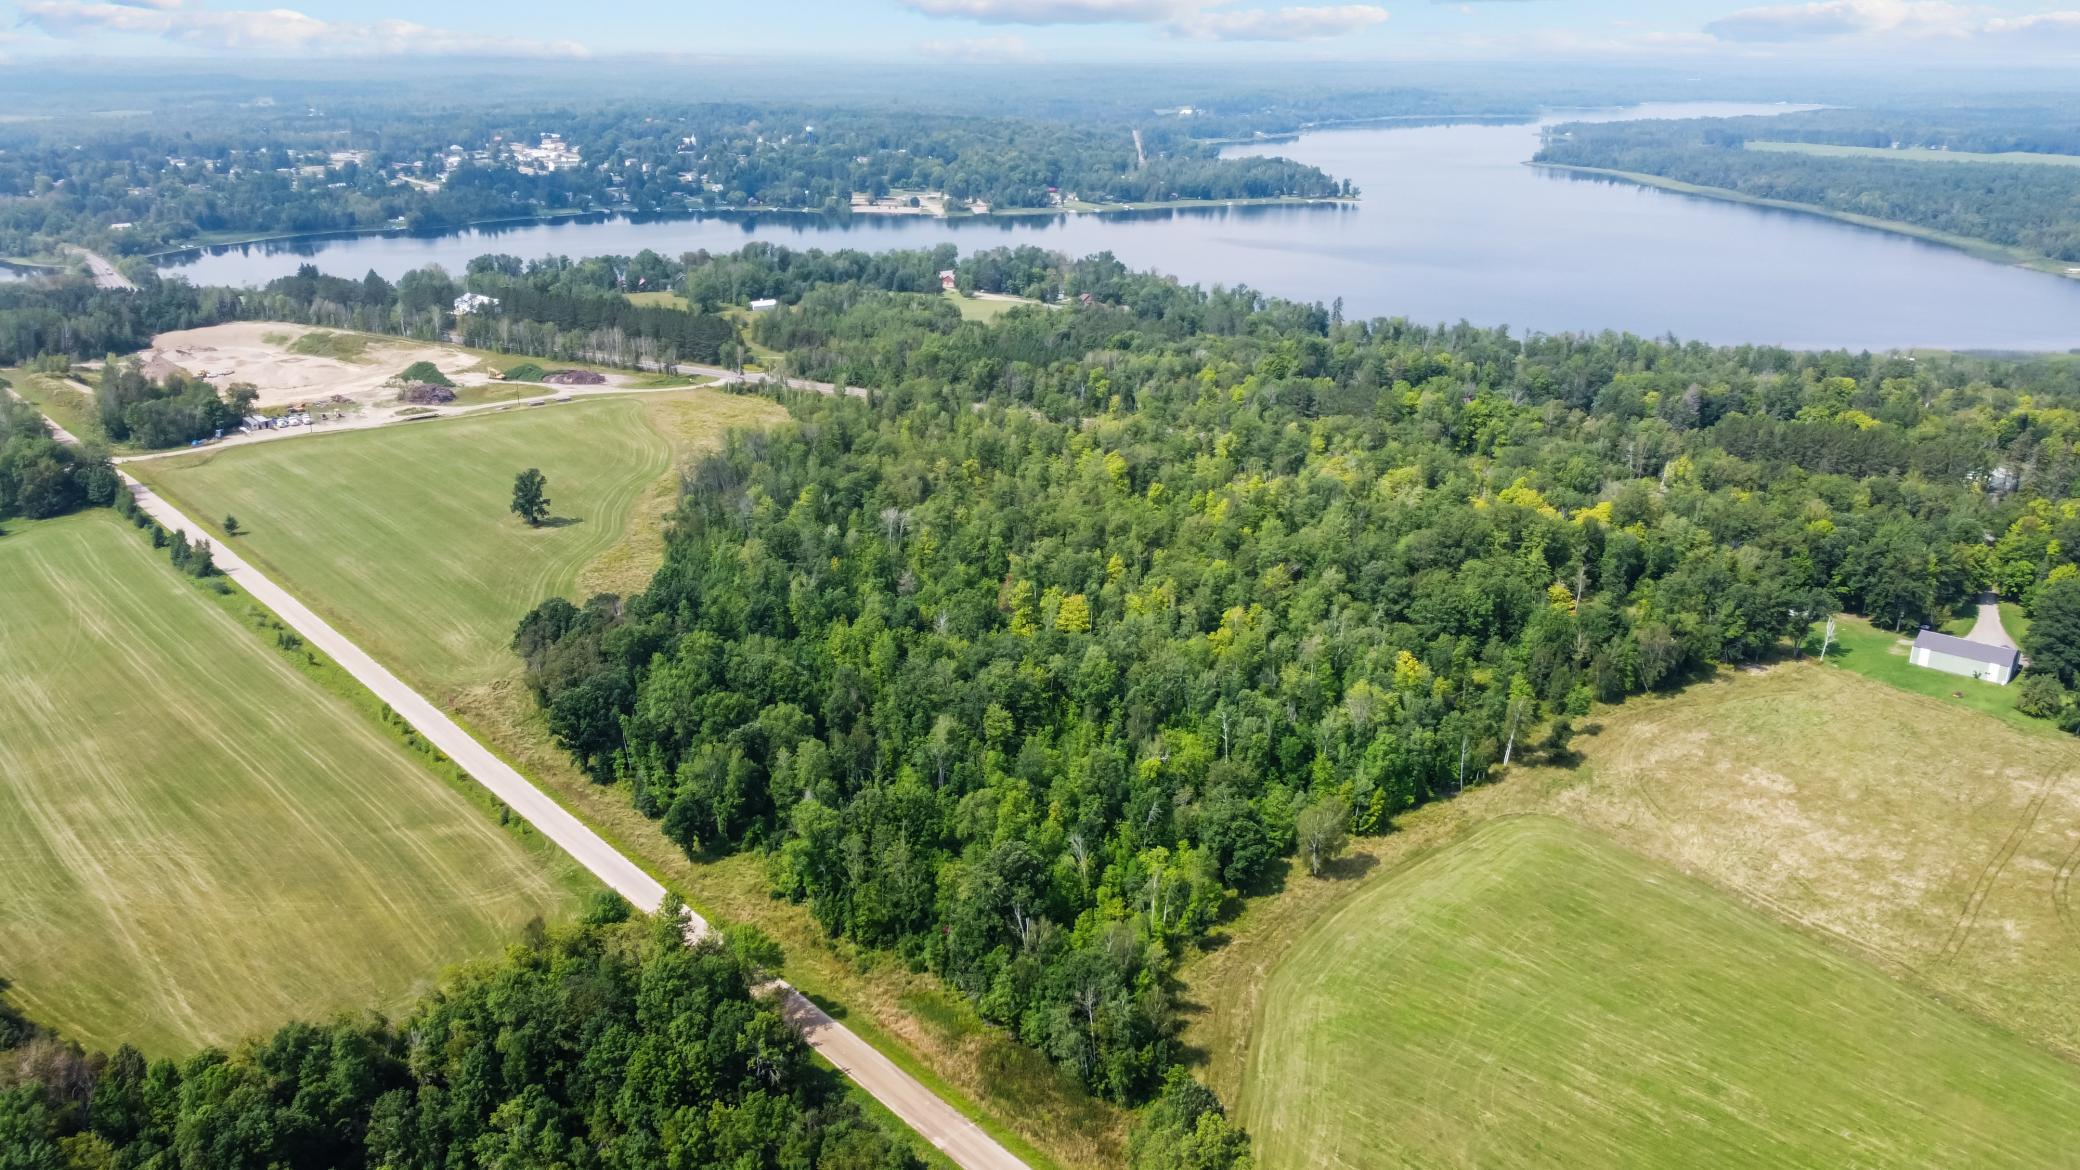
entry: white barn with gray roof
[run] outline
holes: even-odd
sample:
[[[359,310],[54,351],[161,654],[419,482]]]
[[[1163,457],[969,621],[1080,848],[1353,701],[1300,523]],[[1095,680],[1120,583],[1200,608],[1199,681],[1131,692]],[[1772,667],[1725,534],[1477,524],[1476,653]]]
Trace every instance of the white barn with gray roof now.
[[[2019,668],[2019,653],[2014,649],[1960,638],[1923,628],[1918,634],[1910,653],[1910,662],[1915,665],[2004,685],[2009,683]]]

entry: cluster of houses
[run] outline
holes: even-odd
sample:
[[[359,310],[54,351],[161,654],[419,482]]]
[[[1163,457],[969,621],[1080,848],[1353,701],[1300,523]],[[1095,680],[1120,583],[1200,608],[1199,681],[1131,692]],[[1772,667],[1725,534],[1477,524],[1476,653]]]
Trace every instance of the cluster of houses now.
[[[516,163],[516,168],[523,174],[552,173],[561,170],[572,170],[584,165],[580,151],[556,133],[542,133],[537,145],[530,146],[517,142],[510,145],[509,151]]]

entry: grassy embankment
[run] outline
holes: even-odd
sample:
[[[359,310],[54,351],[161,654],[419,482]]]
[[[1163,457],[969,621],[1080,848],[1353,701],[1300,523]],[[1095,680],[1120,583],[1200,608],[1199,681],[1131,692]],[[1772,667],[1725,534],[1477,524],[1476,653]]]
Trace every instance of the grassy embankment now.
[[[184,577],[109,512],[9,525],[0,540],[0,580],[7,581],[7,616],[0,631],[0,837],[0,972],[29,1016],[93,1047],[130,1042],[153,1054],[176,1054],[265,1032],[291,1019],[406,1006],[451,963],[495,954],[531,917],[561,915],[595,884],[530,830],[496,824],[492,801],[378,719],[378,704],[329,662],[277,638],[272,617],[235,590]]]
[[[712,919],[758,923],[784,944],[788,978],[921,1079],[967,1110],[1035,1165],[1118,1165],[1122,1116],[1068,1086],[1043,1058],[982,1025],[966,1002],[894,960],[827,939],[802,907],[771,899],[761,859],[750,855],[694,862],[630,805],[626,792],[594,785],[550,741],[507,646],[517,619],[546,596],[638,591],[662,559],[662,525],[678,485],[672,468],[731,426],[760,425],[780,412],[762,399],[695,391],[685,394],[590,399],[537,412],[487,415],[173,457],[132,467],[193,517],[206,522],[233,512],[251,532],[236,539],[238,550],[461,720],[588,823]],[[531,531],[505,511],[513,474],[530,465],[545,471],[555,514],[572,522]]]
[[[1943,232],[1905,222],[1834,210],[1816,205],[1754,196],[1724,188],[1704,186],[1646,173],[1552,163],[1530,163],[1552,171],[1604,177],[1677,193],[1807,214],[1910,237],[1960,250],[1981,259],[2068,277],[2080,277],[2080,265],[1990,241]]]
[[[2080,746],[1810,661],[1736,673],[1599,712],[1572,747],[1580,758],[1522,766],[1498,781],[1401,817],[1392,836],[1361,840],[1327,880],[1289,871],[1186,967],[1187,1043],[1204,1056],[1203,1075],[1255,1125],[1267,1165],[1291,1164],[1278,1082],[1252,1055],[1313,1022],[1280,999],[1331,989],[1321,1011],[1378,1015],[1341,1046],[1371,1061],[1326,1090],[1335,1125],[1294,1115],[1296,1127],[1338,1135],[1348,1165],[1389,1139],[1427,1142],[1402,1161],[1446,1166],[1467,1158],[1609,1165],[1666,1163],[1658,1126],[1686,1124],[1702,1085],[1718,1104],[1853,1128],[1840,1145],[1815,1156],[1763,1145],[1713,1164],[2031,1164],[2046,1127],[2044,1058],[2080,1058],[2080,974],[2072,966],[2071,882],[2080,860]],[[1577,859],[1499,894],[1522,937],[1487,922],[1461,942],[1403,929],[1426,881],[1406,874],[1488,825],[1527,813],[1564,819],[1647,861]],[[1922,1132],[1923,1116],[1948,1120],[1953,1141],[1995,1142],[1947,1162],[1869,1155],[1856,1142]],[[1855,1056],[1864,1081],[1896,1095],[1879,1104],[1850,1076],[1820,1084],[1837,1102],[1802,1102],[1775,1043],[1799,1043],[1793,1068],[1834,1068]],[[1612,865],[1637,877],[1604,888],[1569,922],[1549,901]],[[1449,1058],[1410,1031],[1428,1011],[1449,1011],[1464,1021]],[[1673,1018],[1681,1026],[1652,1058],[1626,1044]],[[1380,936],[1341,961],[1309,940],[1351,935],[1353,948],[1374,928]],[[1818,993],[1841,1022],[1809,1026],[1798,1013]],[[1554,1135],[1542,1110],[1573,1108],[1578,1135]],[[1982,1110],[1970,1094],[1972,1080],[2016,1088]],[[1739,1121],[1757,1141],[1786,1141],[1756,1114]],[[1727,1039],[1723,1011],[1743,1012],[1755,1035]],[[1901,1079],[1916,1067],[1955,1075],[1950,1083]],[[1518,979],[1539,956],[1557,965],[1533,982]],[[1617,1096],[1576,1096],[1579,1084],[1599,1084]],[[1407,973],[1388,988],[1368,967]],[[1488,903],[1466,902],[1467,914],[1494,915]],[[1702,970],[1676,944],[1701,947]],[[1435,1078],[1400,1080],[1403,1067]]]
[[[42,374],[19,368],[0,369],[0,380],[7,382],[16,395],[38,408],[52,421],[83,441],[105,441],[105,435],[92,398],[94,386],[87,371],[76,371],[68,375]]]
[[[2080,1071],[2004,1032],[1925,998],[1860,962],[1583,828],[1554,818],[1501,818],[1375,882],[1303,933],[1271,975],[1241,1110],[1267,1170],[1322,1166],[2048,1166],[2065,1160],[2080,1132]]]

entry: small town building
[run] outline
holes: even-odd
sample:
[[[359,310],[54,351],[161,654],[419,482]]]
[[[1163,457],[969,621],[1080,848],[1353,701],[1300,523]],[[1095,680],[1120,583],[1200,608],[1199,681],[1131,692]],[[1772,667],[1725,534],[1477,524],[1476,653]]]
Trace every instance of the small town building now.
[[[1917,636],[1910,653],[1910,662],[1914,665],[2005,685],[2012,680],[2019,667],[2019,653],[2014,649],[1960,638],[1923,628]]]
[[[762,298],[749,301],[749,308],[754,312],[766,312],[777,308],[779,303],[776,298]]]
[[[942,270],[939,274],[942,290],[949,291],[955,290],[957,278],[955,270]]]

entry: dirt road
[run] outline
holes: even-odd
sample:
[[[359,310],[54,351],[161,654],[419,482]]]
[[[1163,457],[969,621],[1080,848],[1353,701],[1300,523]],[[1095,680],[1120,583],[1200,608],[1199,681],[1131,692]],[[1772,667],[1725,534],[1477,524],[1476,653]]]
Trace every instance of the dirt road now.
[[[1981,594],[1978,599],[1978,610],[1973,628],[1967,636],[1967,640],[2011,649],[2020,649],[2005,630],[2001,617],[1997,595],[1989,592]]]
[[[244,561],[234,549],[216,543],[214,561],[227,577],[264,605],[313,646],[327,654],[412,725],[425,738],[568,854],[636,906],[653,913],[664,900],[665,888],[430,703],[295,598]],[[1026,1165],[956,1110],[785,983],[777,983],[783,1014],[816,1050],[965,1170],[1023,1170]],[[125,482],[145,512],[167,528],[185,533],[192,541],[208,534],[148,488],[125,476]],[[687,937],[697,938],[708,930],[707,922],[688,911]]]

